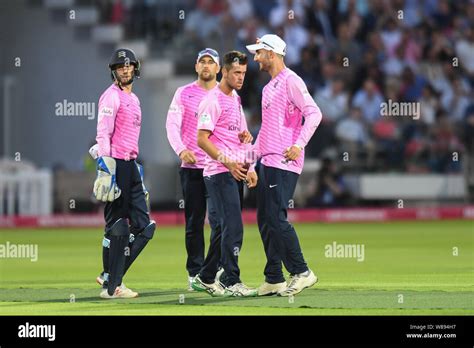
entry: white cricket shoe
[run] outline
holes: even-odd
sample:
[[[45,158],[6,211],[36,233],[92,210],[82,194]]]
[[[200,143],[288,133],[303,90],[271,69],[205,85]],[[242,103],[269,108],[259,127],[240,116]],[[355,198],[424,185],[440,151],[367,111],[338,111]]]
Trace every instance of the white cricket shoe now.
[[[219,282],[215,282],[211,284],[204,283],[200,278],[198,274],[194,279],[192,284],[192,288],[197,291],[200,292],[206,292],[212,296],[215,297],[221,297],[225,296],[226,292],[224,288]]]
[[[115,290],[114,294],[112,296],[108,294],[107,289],[103,289],[100,294],[100,297],[104,299],[108,299],[125,298],[125,299],[138,297],[138,293],[131,290],[132,289],[126,288],[123,283],[122,285],[117,287]]]
[[[238,297],[252,297],[257,296],[258,292],[258,290],[253,288],[249,288],[249,287],[242,283],[237,283],[231,286],[227,287],[226,288],[226,294],[227,296]]]
[[[299,293],[303,290],[314,285],[318,280],[317,276],[310,270],[306,271],[306,272],[290,276],[290,279],[286,288],[276,294],[279,296],[290,296],[295,295]]]
[[[281,291],[285,290],[287,286],[287,282],[284,282],[273,284],[265,282],[258,288],[258,296],[269,296],[274,295]]]
[[[100,274],[96,279],[96,283],[98,284],[102,287],[104,283],[104,281],[103,274]]]
[[[98,285],[103,286],[105,281],[103,275],[104,274],[100,274],[96,279],[97,284],[100,284]],[[123,290],[128,289],[124,283],[122,281],[122,284],[120,286]]]
[[[220,267],[217,272],[216,274],[215,281],[218,282],[220,281],[220,278],[224,272],[224,269],[221,267]]]
[[[188,291],[193,292],[191,291],[195,291],[192,286],[192,284],[194,280],[195,277],[189,276],[188,277]]]

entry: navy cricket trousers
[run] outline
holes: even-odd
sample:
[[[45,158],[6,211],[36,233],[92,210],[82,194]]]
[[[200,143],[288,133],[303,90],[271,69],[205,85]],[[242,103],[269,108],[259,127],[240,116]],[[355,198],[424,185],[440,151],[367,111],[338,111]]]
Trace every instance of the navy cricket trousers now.
[[[209,176],[205,176],[204,180],[210,199],[212,205],[216,212],[221,229],[215,233],[211,234],[211,245],[205,262],[200,274],[201,279],[206,283],[213,283],[219,264],[224,268],[225,276],[221,278],[221,282],[226,286],[231,286],[240,282],[240,270],[238,264],[238,258],[242,246],[243,236],[243,225],[241,211],[241,198],[243,190],[243,186],[242,182],[237,182],[229,172]]]
[[[211,228],[211,236],[216,233],[216,229],[220,229],[215,210],[209,199],[203,176],[203,169],[184,168],[180,168],[180,172],[181,183],[185,205],[185,243],[187,254],[186,268],[190,277],[195,277],[200,271],[204,262],[205,247],[204,236],[204,226],[207,205],[209,223]]]
[[[105,203],[104,215],[106,223],[106,235],[115,222],[121,218],[129,219],[130,228],[130,232],[135,234],[141,232],[150,222],[148,207],[146,201],[145,194],[143,187],[142,179],[135,160],[127,161],[119,159],[115,159],[116,165],[116,179],[118,187],[122,190],[119,198],[112,202]]]
[[[265,281],[273,284],[285,281],[282,269],[282,262],[290,274],[297,274],[305,272],[308,268],[303,256],[297,235],[295,229],[287,220],[287,211],[289,202],[293,197],[296,185],[299,175],[293,172],[266,166],[261,163],[259,172],[257,206],[257,217],[258,225],[267,259],[267,261],[264,271]]]

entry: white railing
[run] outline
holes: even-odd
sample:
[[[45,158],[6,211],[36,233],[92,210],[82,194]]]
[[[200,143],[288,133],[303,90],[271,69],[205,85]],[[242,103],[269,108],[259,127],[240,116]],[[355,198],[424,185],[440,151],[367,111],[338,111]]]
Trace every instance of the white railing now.
[[[34,216],[39,215],[48,215],[52,213],[52,201],[53,197],[52,182],[52,174],[50,170],[44,169],[39,170],[18,172],[0,172],[0,216],[6,215]]]

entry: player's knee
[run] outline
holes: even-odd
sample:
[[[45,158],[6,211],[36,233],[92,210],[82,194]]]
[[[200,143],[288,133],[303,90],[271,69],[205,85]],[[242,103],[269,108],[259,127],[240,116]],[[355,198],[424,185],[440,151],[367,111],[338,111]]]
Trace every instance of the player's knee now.
[[[111,236],[129,236],[130,232],[128,223],[125,219],[121,218],[115,222],[108,233]]]
[[[155,221],[151,221],[149,225],[141,232],[141,235],[148,239],[152,239],[154,234],[154,232],[156,228],[156,223]]]

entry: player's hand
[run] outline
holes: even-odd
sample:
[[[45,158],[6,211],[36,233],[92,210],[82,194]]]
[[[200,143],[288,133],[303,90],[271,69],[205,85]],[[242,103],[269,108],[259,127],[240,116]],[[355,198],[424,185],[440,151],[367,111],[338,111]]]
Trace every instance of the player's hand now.
[[[299,146],[295,145],[293,145],[285,150],[283,153],[283,156],[284,154],[286,160],[290,160],[293,161],[297,159],[298,159],[301,154],[302,150]]]
[[[111,157],[104,156],[97,159],[97,176],[95,180],[94,185],[93,192],[97,200],[104,202],[111,202],[120,197],[121,191],[117,184],[116,179],[116,164],[115,160]]]
[[[195,164],[196,162],[196,158],[194,152],[186,149],[182,151],[179,156],[181,160],[188,164]]]
[[[241,131],[238,135],[240,142],[245,144],[250,143],[253,141],[253,137],[249,131],[247,130]]]
[[[249,189],[253,188],[257,185],[258,179],[258,177],[255,171],[250,171],[252,172],[248,172],[246,178],[247,185]]]
[[[244,164],[235,162],[226,162],[228,163],[224,163],[224,164],[229,170],[231,174],[237,181],[246,180],[248,168],[245,168]]]

